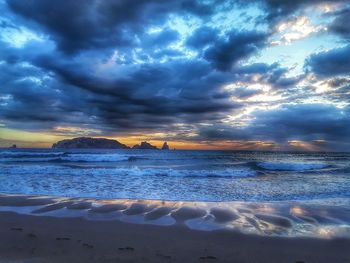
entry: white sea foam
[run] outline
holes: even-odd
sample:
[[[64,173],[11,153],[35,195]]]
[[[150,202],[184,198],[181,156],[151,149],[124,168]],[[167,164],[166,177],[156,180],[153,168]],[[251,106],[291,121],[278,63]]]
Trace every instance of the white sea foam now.
[[[257,166],[269,170],[273,170],[292,171],[301,171],[318,169],[322,169],[328,167],[328,165],[327,164],[317,163],[292,163],[272,162],[261,162],[263,163],[258,163]]]
[[[43,153],[39,152],[35,153],[19,152],[12,152],[8,153],[2,153],[0,156],[0,162],[48,162],[52,161],[75,162],[106,162],[127,161],[130,156],[122,154],[97,154],[75,153],[67,153],[61,152]]]
[[[6,150],[0,151],[0,192],[11,193],[55,195],[80,196],[104,198],[122,198],[180,200],[228,201],[233,200],[265,200],[269,201],[292,200],[306,200],[330,198],[350,198],[349,164],[350,154],[326,153],[295,154],[285,153],[256,153],[189,151],[160,151],[87,149],[73,150],[15,149],[17,150]],[[346,159],[337,160],[339,156],[345,156]],[[276,170],[287,171],[277,173]]]
[[[244,177],[255,176],[258,174],[254,170],[247,168],[235,168],[208,170],[194,170],[172,169],[152,169],[154,168],[141,169],[137,167],[133,167],[132,169],[127,169],[127,171],[122,171],[130,175],[158,175],[162,176],[191,177]],[[123,170],[122,168],[118,170]]]
[[[68,154],[60,158],[64,161],[77,162],[106,162],[123,161],[127,161],[129,158],[129,156],[121,154]]]
[[[106,175],[121,176],[159,176],[182,177],[245,177],[256,176],[257,174],[254,170],[242,167],[243,168],[203,170],[168,169],[156,168],[141,168],[137,166],[133,166],[131,167],[101,167],[92,169],[89,167],[85,169],[84,173],[94,176],[102,176]],[[46,166],[44,165],[30,165],[32,166],[21,167],[13,166],[5,167],[4,172],[18,175],[22,174],[26,175],[39,174],[47,174],[65,175],[69,174],[73,176],[82,174],[82,166],[78,169],[71,169],[71,167],[51,165]]]
[[[60,156],[66,153],[62,152],[39,152],[21,151],[2,151],[4,152],[0,152],[0,158],[13,158],[17,157],[19,158],[27,156],[27,157],[46,156]]]

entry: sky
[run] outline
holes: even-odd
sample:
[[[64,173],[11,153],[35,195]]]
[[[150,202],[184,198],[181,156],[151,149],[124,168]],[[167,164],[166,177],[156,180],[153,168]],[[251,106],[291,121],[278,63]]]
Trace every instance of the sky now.
[[[50,147],[56,140],[84,136],[113,138],[130,146],[144,140],[159,146],[165,141],[177,149],[271,150],[322,151],[350,151],[350,29],[348,22],[350,15],[350,1],[294,0],[168,0],[66,0],[0,0],[0,148],[16,144],[20,147]]]

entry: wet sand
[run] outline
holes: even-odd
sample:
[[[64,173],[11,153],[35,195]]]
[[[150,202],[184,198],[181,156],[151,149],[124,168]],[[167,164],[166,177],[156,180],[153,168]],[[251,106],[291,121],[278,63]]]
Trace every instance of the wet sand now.
[[[104,201],[70,198],[37,197],[0,195],[0,262],[150,262],[225,262],[308,263],[350,263],[350,237],[347,232],[348,228],[342,228],[348,216],[346,209],[313,209],[297,206],[288,206],[289,216],[287,214],[285,205],[279,207],[277,203],[270,206],[259,204],[223,204],[122,200]],[[317,225],[326,231],[315,236],[306,231],[304,236],[293,236],[290,229],[299,228],[298,219],[305,226]],[[255,225],[256,231],[242,231],[245,223],[248,229]],[[327,232],[327,225],[343,231]],[[305,221],[298,217],[308,217]],[[295,213],[295,219],[289,215]]]

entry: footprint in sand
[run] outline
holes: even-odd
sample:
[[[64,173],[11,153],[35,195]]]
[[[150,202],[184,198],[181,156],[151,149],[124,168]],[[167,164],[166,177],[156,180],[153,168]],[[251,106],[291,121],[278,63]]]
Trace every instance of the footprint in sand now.
[[[56,240],[61,241],[68,241],[71,239],[67,237],[57,237]]]
[[[28,236],[26,237],[32,238],[36,238],[37,237],[34,233],[30,233],[26,235]]]
[[[120,250],[133,251],[135,250],[133,249],[135,248],[131,247],[126,246],[128,247],[123,247],[117,248]]]
[[[23,231],[23,228],[16,227],[12,227],[11,230],[14,231]]]
[[[218,259],[214,256],[201,256],[200,259],[204,260],[209,259],[209,260],[213,260]]]
[[[171,259],[171,256],[167,255],[159,254],[161,253],[156,253],[156,256],[166,259]]]
[[[90,244],[87,243],[83,243],[82,246],[90,249],[94,248],[94,246]]]

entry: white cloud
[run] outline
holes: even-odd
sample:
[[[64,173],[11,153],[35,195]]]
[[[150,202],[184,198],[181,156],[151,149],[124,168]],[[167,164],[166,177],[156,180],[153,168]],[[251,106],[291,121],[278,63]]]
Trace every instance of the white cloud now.
[[[24,46],[27,42],[32,41],[42,41],[43,39],[38,35],[33,32],[21,27],[21,28],[4,28],[0,36],[2,41],[6,42],[7,43],[16,48],[20,48]]]
[[[323,25],[313,25],[311,21],[308,17],[304,16],[300,16],[298,17],[294,17],[286,21],[281,22],[276,28],[277,32],[275,39],[271,41],[271,45],[283,45],[289,44],[293,42],[307,37],[312,34],[327,30],[327,28]]]

